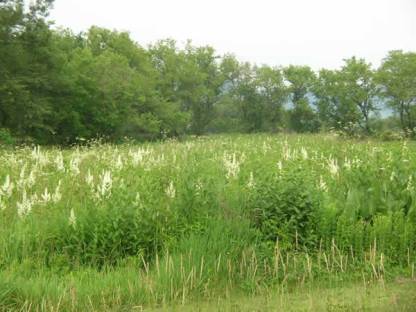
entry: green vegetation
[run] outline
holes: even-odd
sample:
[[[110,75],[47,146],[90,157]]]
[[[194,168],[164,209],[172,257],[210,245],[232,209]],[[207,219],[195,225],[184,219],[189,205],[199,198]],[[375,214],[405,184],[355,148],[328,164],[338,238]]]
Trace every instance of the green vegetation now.
[[[134,42],[127,33],[92,27],[84,33],[76,34],[67,29],[53,29],[47,16],[53,0],[37,0],[25,9],[24,0],[2,0],[0,4],[0,144],[7,145],[26,143],[66,145],[97,138],[112,142],[119,142],[128,138],[140,141],[157,140],[169,137],[179,137],[185,134],[198,135],[209,133],[296,132],[326,132],[331,130],[354,137],[373,135],[386,139],[414,136],[416,123],[416,52],[393,51],[388,54],[379,68],[375,69],[364,60],[353,57],[346,60],[342,69],[313,71],[307,66],[269,67],[240,62],[232,55],[219,55],[209,46],[197,47],[188,42],[182,49],[172,40],[162,40],[145,48]],[[388,108],[394,113],[388,118],[382,118],[380,113]]]
[[[126,310],[176,305],[201,304],[249,296],[256,302],[265,296],[278,301],[281,295],[301,296],[302,291],[327,294],[333,289],[367,287],[371,290],[386,285],[382,290],[407,306],[415,300],[411,295],[415,276],[416,244],[415,159],[416,146],[411,142],[386,142],[345,140],[332,135],[258,135],[246,135],[202,137],[183,141],[171,140],[161,143],[109,145],[93,142],[70,149],[34,148],[3,149],[0,153],[0,247],[0,309],[7,310],[63,311],[70,310]],[[339,301],[322,302],[315,298],[313,307],[331,304],[334,309],[348,310],[352,305],[340,297]],[[382,305],[385,299],[363,297],[362,307]],[[393,295],[401,289],[400,280],[407,281],[404,294]]]
[[[320,289],[319,285],[308,286],[302,286],[294,292],[284,288],[275,290],[270,290],[261,296],[242,296],[219,298],[205,302],[198,302],[186,305],[165,306],[153,310],[158,311],[260,311],[286,311],[290,312],[301,311],[317,311],[315,312],[327,311],[413,311],[416,303],[415,291],[416,285],[413,281],[397,281],[393,283],[369,285],[361,284],[345,284],[326,286]]]
[[[76,34],[67,29],[54,29],[47,16],[54,0],[37,0],[26,6],[23,0],[1,0],[0,10],[0,311],[48,311],[215,310],[247,310],[322,311],[413,310],[415,305],[416,218],[415,161],[416,109],[416,52],[391,51],[377,69],[362,59],[352,57],[338,70],[321,69],[318,73],[307,66],[273,67],[240,62],[232,55],[219,56],[211,46],[196,47],[189,42],[181,48],[170,38],[142,48],[127,33],[92,27],[85,33]],[[381,116],[387,107],[393,112],[387,119]]]

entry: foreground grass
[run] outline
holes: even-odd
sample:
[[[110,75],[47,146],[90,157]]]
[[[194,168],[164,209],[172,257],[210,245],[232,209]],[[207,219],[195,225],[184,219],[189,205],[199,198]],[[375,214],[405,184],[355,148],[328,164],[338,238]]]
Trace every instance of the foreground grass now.
[[[416,304],[416,280],[405,278],[396,278],[391,281],[347,281],[340,279],[335,279],[294,284],[283,284],[278,286],[257,288],[255,292],[249,293],[235,287],[226,287],[222,290],[212,288],[207,290],[203,296],[190,296],[183,294],[174,301],[158,300],[144,304],[147,299],[142,297],[138,290],[137,277],[133,276],[132,271],[121,270],[117,272],[102,274],[90,272],[68,274],[59,278],[55,275],[45,275],[23,279],[12,280],[16,288],[11,288],[12,283],[8,283],[3,280],[0,286],[0,311],[182,311],[410,311],[414,311]]]
[[[266,293],[259,296],[231,296],[227,298],[218,298],[209,302],[195,302],[190,304],[171,306],[165,306],[158,308],[152,308],[148,311],[252,311],[317,311],[315,312],[326,311],[338,312],[345,311],[393,311],[397,312],[402,311],[415,311],[416,303],[416,282],[411,280],[403,280],[385,284],[383,283],[370,284],[366,285],[360,284],[339,284],[330,288],[317,285],[312,285],[300,287],[291,292],[285,289],[278,289],[268,290]]]

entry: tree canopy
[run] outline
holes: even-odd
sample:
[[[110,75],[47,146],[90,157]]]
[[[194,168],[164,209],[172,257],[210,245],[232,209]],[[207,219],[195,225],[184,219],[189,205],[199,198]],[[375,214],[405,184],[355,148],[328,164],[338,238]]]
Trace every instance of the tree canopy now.
[[[349,134],[360,133],[367,136],[375,131],[375,120],[380,120],[378,113],[386,105],[391,108],[402,128],[408,135],[415,135],[416,119],[416,52],[391,51],[377,70],[363,59],[353,57],[344,61],[344,65],[338,70],[321,69],[318,73],[307,66],[272,67],[267,65],[260,66],[238,61],[234,55],[218,55],[211,46],[195,46],[190,42],[181,47],[172,39],[162,40],[143,48],[131,38],[129,33],[95,27],[77,34],[67,29],[53,29],[48,19],[48,13],[53,0],[37,0],[27,8],[22,0],[2,0],[0,4],[0,139],[4,133],[24,141],[57,144],[69,144],[81,139],[103,138],[114,141],[127,137],[139,140],[151,140],[188,134],[200,135],[211,132],[239,132],[282,131],[313,132],[331,129]]]

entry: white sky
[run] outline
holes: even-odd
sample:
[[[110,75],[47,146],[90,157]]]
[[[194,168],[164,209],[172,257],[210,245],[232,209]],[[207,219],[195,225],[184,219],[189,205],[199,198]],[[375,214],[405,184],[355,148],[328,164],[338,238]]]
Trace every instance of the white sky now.
[[[240,60],[272,65],[306,64],[318,69],[323,67],[334,68],[342,65],[342,59],[354,56],[363,57],[377,66],[389,50],[399,49],[416,51],[416,0],[145,0],[55,0],[54,8],[51,13],[51,18],[55,20],[57,26],[68,27],[77,32],[86,30],[93,25],[130,32],[133,39],[144,46],[160,39],[171,38],[181,43],[190,38],[196,45],[212,45],[219,54],[234,53]]]

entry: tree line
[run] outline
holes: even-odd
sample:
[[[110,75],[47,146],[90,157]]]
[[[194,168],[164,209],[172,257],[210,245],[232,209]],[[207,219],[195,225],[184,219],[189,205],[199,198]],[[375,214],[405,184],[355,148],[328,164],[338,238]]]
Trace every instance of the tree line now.
[[[25,8],[24,0],[0,0],[0,140],[8,137],[40,143],[69,144],[81,139],[103,138],[114,141],[127,137],[139,140],[151,140],[190,134],[200,135],[206,133],[280,131],[311,132],[334,130],[349,135],[371,135],[384,129],[397,127],[410,136],[416,135],[416,52],[391,51],[376,69],[363,59],[354,57],[344,60],[343,66],[336,70],[323,69],[317,72],[306,66],[273,67],[240,62],[232,55],[219,56],[211,46],[195,46],[190,42],[180,48],[174,40],[162,40],[143,48],[131,39],[128,33],[93,27],[86,32],[77,34],[67,29],[53,29],[47,15],[54,0],[38,0]],[[382,112],[389,108],[393,114],[388,118],[382,118]]]

